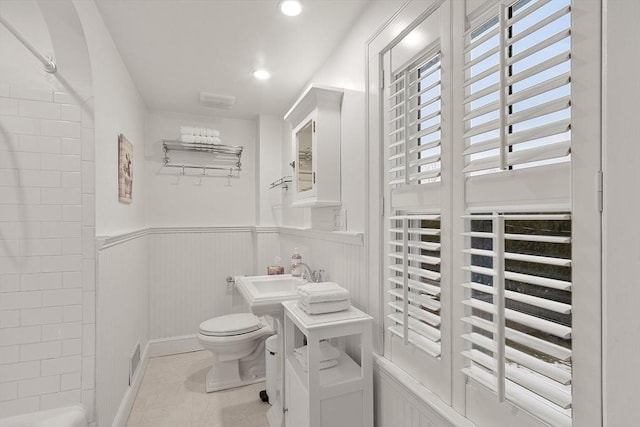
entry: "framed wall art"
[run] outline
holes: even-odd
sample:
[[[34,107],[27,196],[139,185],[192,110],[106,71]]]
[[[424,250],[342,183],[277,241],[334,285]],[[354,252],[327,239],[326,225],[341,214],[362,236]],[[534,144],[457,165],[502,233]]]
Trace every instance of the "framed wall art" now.
[[[118,193],[119,201],[126,203],[132,203],[133,173],[133,147],[123,134],[119,134],[118,139],[118,156],[119,160],[118,169]]]

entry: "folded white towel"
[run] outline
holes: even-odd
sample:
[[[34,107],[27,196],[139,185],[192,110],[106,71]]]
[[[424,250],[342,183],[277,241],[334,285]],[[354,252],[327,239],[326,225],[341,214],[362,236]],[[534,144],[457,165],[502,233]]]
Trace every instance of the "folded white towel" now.
[[[333,282],[324,282],[322,283],[315,283],[304,285],[298,288],[299,300],[305,304],[309,304],[323,302],[340,301],[351,298],[348,290]]]
[[[194,135],[194,130],[193,126],[181,126],[180,130],[181,134],[186,135]]]
[[[298,301],[298,307],[304,311],[309,314],[322,314],[342,311],[346,310],[350,308],[350,299],[340,301],[322,302],[308,304]]]
[[[202,137],[204,138],[204,142],[210,144],[219,144],[222,142],[220,138],[218,137],[206,136],[208,137]]]
[[[182,142],[191,143],[195,142],[195,136],[191,134],[182,134],[181,136],[181,140]]]
[[[340,353],[340,350],[339,350],[326,341],[321,341],[319,344],[319,358],[321,362],[339,358]],[[308,347],[307,345],[294,349],[294,353],[302,357],[307,360]]]
[[[339,363],[337,359],[330,359],[332,360],[321,361],[319,364],[319,370],[322,370],[330,368],[335,366]],[[302,369],[307,373],[308,369],[307,359],[302,357],[300,354],[296,353],[295,352],[295,356],[298,361],[302,367]]]

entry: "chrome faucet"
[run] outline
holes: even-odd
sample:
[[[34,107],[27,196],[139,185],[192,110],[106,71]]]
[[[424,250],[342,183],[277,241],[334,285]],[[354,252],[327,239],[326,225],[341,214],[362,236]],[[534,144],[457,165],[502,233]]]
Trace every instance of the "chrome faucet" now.
[[[292,265],[293,268],[302,267],[305,269],[302,275],[303,279],[307,281],[311,281],[315,283],[323,282],[323,278],[324,270],[322,269],[317,270],[313,270],[305,263],[301,261]]]

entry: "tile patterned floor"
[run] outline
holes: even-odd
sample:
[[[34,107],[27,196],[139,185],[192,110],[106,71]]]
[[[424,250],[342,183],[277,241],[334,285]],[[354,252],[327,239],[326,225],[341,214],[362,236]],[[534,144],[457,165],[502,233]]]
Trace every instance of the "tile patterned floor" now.
[[[234,389],[210,393],[205,392],[205,376],[211,365],[211,355],[207,350],[150,359],[139,391],[127,422],[128,427],[268,427],[266,416],[269,405],[260,401],[258,392],[266,388],[264,382]]]

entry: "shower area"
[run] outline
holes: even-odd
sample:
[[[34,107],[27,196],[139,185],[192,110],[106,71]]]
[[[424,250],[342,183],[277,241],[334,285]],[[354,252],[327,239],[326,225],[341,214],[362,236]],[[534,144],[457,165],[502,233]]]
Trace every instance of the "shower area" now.
[[[67,407],[83,408],[90,425],[95,425],[95,237],[94,142],[93,97],[88,53],[81,24],[72,1],[3,0],[0,4],[0,142],[0,426],[3,419]]]

